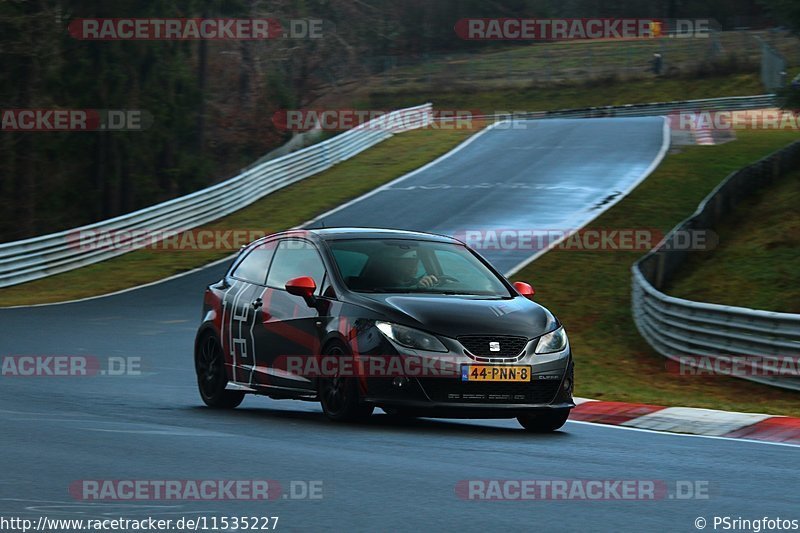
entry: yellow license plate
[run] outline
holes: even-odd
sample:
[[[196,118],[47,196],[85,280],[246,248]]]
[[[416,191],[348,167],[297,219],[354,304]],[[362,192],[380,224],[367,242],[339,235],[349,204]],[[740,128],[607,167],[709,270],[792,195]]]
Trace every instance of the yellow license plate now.
[[[481,381],[504,382],[527,382],[531,381],[531,370],[529,366],[504,366],[482,365],[464,365],[462,368],[462,381]]]

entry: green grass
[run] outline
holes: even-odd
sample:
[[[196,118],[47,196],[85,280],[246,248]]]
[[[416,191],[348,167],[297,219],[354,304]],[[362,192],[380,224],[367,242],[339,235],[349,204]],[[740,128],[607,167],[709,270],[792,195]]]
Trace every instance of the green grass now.
[[[454,130],[418,130],[398,135],[327,171],[287,187],[231,215],[204,226],[200,229],[221,230],[262,230],[269,233],[293,227],[423,165],[448,151],[467,138],[473,132]],[[0,290],[0,306],[55,302],[103,294],[154,281],[207,264],[230,255],[237,250],[206,250],[170,251],[142,249],[99,263],[51,277]]]
[[[437,90],[386,91],[372,91],[360,105],[369,108],[381,109],[414,105],[428,101],[433,102],[438,109],[457,109],[480,110],[487,113],[521,110],[533,111],[583,107],[682,100],[704,98],[761,94],[765,92],[757,74],[735,74],[726,76],[705,78],[693,80],[661,78],[655,78],[624,82],[589,84],[581,83],[543,88],[532,87],[486,91],[463,89],[454,90],[443,87]]]
[[[390,78],[384,82],[394,85],[438,80],[444,77],[480,82],[523,80],[528,81],[562,79],[566,76],[586,76],[592,72],[605,70],[634,71],[642,74],[648,71],[653,53],[660,51],[662,43],[678,44],[670,59],[675,63],[681,64],[699,59],[697,52],[708,44],[695,40],[681,42],[665,39],[661,40],[601,41],[581,41],[542,43],[504,47],[488,52],[469,54],[457,54],[444,58],[438,58],[414,65],[395,68],[383,76]]]
[[[651,62],[654,52],[662,53],[664,60],[664,74],[670,78],[689,78],[713,74],[739,72],[757,72],[761,53],[755,32],[721,32],[716,38],[676,39],[586,40],[531,43],[499,43],[475,53],[457,53],[425,57],[424,61],[397,67],[363,81],[364,86],[374,89],[381,87],[391,90],[415,90],[450,87],[458,90],[479,87],[481,91],[529,85],[542,85],[573,82],[579,80],[603,80],[614,78],[631,80],[650,77]],[[787,33],[769,35],[769,41],[784,53],[791,65],[798,64],[797,38]]]
[[[532,282],[537,291],[537,300],[551,309],[566,325],[576,358],[577,394],[588,398],[649,403],[672,406],[688,406],[800,416],[800,396],[795,392],[785,391],[726,377],[689,377],[667,372],[664,358],[656,354],[639,335],[633,323],[630,310],[630,266],[641,256],[641,252],[616,251],[594,252],[554,249],[515,275],[514,279]],[[669,155],[655,172],[629,196],[588,226],[598,229],[629,228],[656,228],[666,232],[694,211],[701,200],[729,173],[762,157],[798,138],[797,132],[777,131],[741,131],[737,141],[717,146],[687,146],[681,153]],[[750,290],[743,284],[738,291]]]
[[[782,312],[800,313],[800,207],[800,170],[784,177],[741,204],[717,229],[720,240],[718,247],[711,252],[695,255],[681,269],[668,290],[669,294],[686,299]]]

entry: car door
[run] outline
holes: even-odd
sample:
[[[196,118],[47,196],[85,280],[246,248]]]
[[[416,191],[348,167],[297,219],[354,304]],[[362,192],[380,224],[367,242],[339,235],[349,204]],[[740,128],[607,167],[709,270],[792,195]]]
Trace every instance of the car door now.
[[[286,282],[297,277],[310,276],[317,285],[316,296],[321,295],[327,282],[326,271],[320,254],[314,244],[306,240],[295,238],[287,238],[278,243],[268,274],[267,285],[262,294],[263,306],[261,325],[257,328],[256,339],[258,346],[265,349],[258,349],[259,369],[265,368],[256,378],[260,384],[300,389],[312,389],[312,383],[297,372],[292,370],[308,358],[320,352],[321,333],[329,317],[327,302],[320,300],[318,305],[311,307],[302,297],[289,294],[285,289]]]
[[[274,243],[263,243],[248,249],[231,274],[229,281],[230,285],[223,299],[222,323],[223,347],[227,352],[232,363],[232,374],[235,382],[252,385],[257,357],[256,329],[258,325],[262,304],[261,297],[265,284],[270,262],[274,254]]]

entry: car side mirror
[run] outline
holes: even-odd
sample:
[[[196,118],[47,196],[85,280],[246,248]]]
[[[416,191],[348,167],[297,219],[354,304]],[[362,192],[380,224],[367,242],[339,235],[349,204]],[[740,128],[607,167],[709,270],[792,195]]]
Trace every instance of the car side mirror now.
[[[518,281],[513,283],[514,287],[520,295],[532,301],[534,296],[535,292],[534,288],[530,284],[523,282]]]
[[[316,288],[315,280],[308,276],[302,276],[289,280],[285,286],[286,291],[290,294],[303,297],[309,307],[313,307],[316,303],[316,299],[314,295]]]

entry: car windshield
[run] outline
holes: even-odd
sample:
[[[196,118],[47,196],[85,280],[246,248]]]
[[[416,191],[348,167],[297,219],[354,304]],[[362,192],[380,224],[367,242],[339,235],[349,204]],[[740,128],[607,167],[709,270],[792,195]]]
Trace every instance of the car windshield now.
[[[465,247],[457,244],[431,241],[398,239],[349,239],[328,241],[343,280],[349,289],[358,292],[389,293],[412,293],[468,295],[502,298],[511,297],[510,292],[499,278]]]

